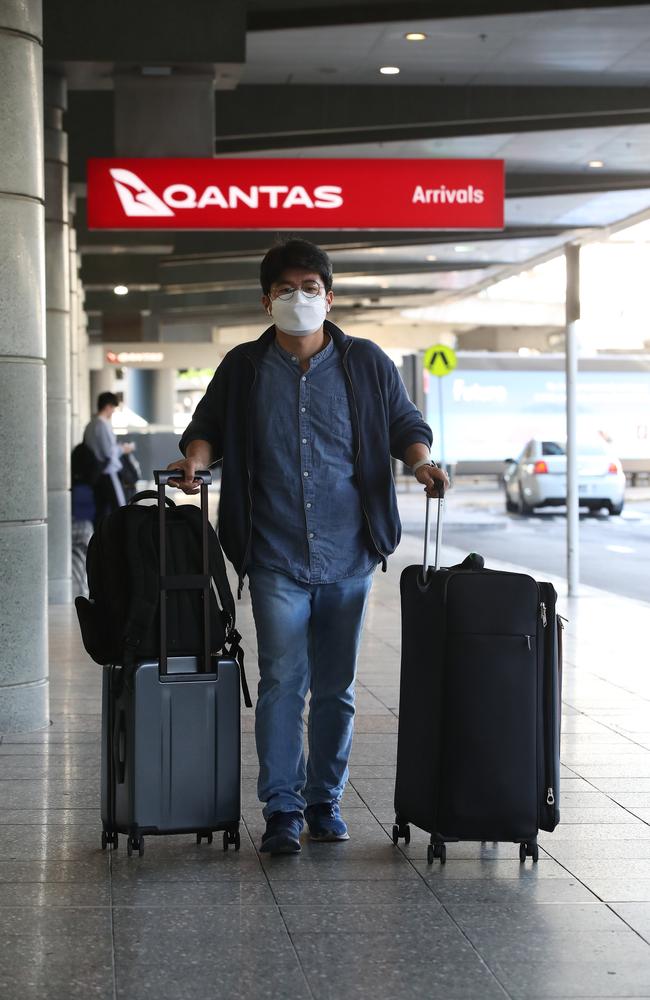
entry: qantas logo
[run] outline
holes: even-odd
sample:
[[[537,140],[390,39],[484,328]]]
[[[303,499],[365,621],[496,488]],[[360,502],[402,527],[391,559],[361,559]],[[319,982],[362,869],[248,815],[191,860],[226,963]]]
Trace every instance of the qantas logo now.
[[[137,175],[130,171],[122,168],[111,168],[110,173],[125,214],[131,217],[169,217],[175,214]]]
[[[300,185],[254,185],[244,188],[233,185],[221,187],[214,185],[209,185],[199,192],[191,185],[179,183],[166,186],[160,198],[132,171],[122,168],[110,168],[110,174],[125,214],[130,217],[169,217],[177,215],[177,210],[213,207],[224,209],[235,209],[242,205],[254,209],[260,208],[283,209],[295,207],[329,209],[342,207],[344,201],[341,186],[319,185],[310,190]]]

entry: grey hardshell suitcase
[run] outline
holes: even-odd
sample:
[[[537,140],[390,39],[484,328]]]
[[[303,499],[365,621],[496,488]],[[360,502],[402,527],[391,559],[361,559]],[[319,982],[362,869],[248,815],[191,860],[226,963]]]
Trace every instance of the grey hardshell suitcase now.
[[[232,844],[239,850],[241,800],[240,701],[241,663],[235,656],[215,656],[210,649],[209,614],[210,583],[207,542],[208,525],[207,488],[211,478],[208,472],[196,473],[201,480],[201,505],[204,542],[202,575],[191,578],[166,577],[165,512],[165,487],[173,473],[156,472],[160,526],[160,658],[136,661],[131,665],[108,665],[103,667],[101,788],[102,846],[118,847],[118,833],[127,835],[127,852],[144,854],[144,835],[195,833],[198,844],[205,837],[211,844],[213,831],[223,831],[224,851]],[[176,585],[203,589],[203,656],[166,656],[166,592]]]

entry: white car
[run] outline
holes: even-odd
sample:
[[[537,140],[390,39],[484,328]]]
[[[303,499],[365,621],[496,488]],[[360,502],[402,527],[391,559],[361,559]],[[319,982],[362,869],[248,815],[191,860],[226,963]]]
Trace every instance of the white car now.
[[[530,513],[535,507],[566,505],[566,457],[564,445],[557,442],[534,439],[527,443],[518,459],[508,459],[504,477],[506,508],[509,512]],[[580,506],[596,511],[606,507],[611,515],[620,515],[624,504],[625,477],[619,460],[610,453],[605,442],[578,442],[578,485]]]

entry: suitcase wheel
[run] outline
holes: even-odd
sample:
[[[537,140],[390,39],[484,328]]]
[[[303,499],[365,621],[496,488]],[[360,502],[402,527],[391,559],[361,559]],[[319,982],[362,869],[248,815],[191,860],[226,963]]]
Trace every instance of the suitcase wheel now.
[[[129,835],[127,839],[127,854],[130,858],[135,850],[137,850],[140,857],[144,856],[144,838],[142,835],[136,834],[134,835]]]
[[[528,856],[532,858],[533,863],[537,863],[539,859],[539,848],[536,840],[532,840],[534,841],[521,843],[519,852],[520,862],[524,863]]]
[[[118,832],[110,832],[105,829],[102,830],[101,841],[102,850],[105,850],[107,846],[117,849],[118,845]]]
[[[223,838],[223,850],[227,851],[230,844],[234,845],[236,851],[240,851],[241,839],[238,827],[224,831]]]
[[[394,845],[397,846],[400,838],[404,839],[406,845],[410,844],[410,827],[408,824],[404,824],[398,821],[392,826],[392,840]]]
[[[202,843],[202,839],[205,838],[209,846],[213,841],[213,834],[210,830],[205,832],[197,832],[196,837],[196,843],[200,845]]]
[[[434,859],[440,859],[441,864],[446,864],[446,845],[443,843],[429,843],[427,850],[427,864],[433,864]]]

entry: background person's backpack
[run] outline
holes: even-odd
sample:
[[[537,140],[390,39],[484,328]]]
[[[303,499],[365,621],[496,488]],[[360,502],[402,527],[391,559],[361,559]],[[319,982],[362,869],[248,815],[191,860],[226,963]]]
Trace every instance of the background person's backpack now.
[[[95,486],[104,469],[104,465],[96,456],[90,447],[83,442],[75,446],[71,454],[71,472],[72,484],[85,484],[89,486]]]

